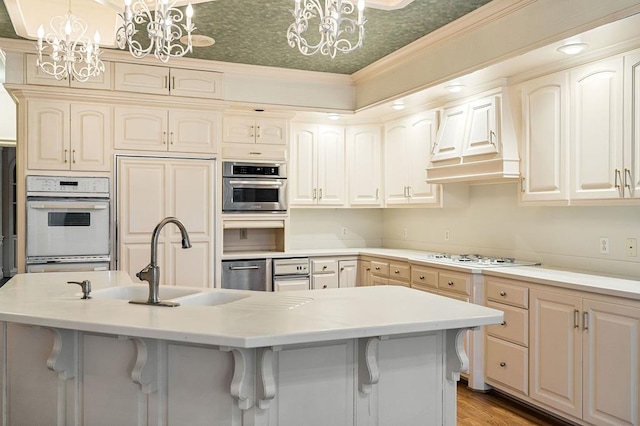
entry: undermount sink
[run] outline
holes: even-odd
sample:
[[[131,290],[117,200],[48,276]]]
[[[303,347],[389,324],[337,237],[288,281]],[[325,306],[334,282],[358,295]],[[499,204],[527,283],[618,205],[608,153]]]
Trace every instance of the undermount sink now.
[[[121,286],[108,288],[97,290],[91,292],[91,297],[97,299],[113,299],[136,300],[146,300],[149,295],[149,289],[148,285],[130,285],[128,286]],[[164,286],[160,286],[159,291],[159,296],[161,300],[173,299],[201,293],[199,289]]]
[[[179,303],[184,306],[215,306],[225,304],[247,298],[250,295],[244,294],[238,294],[229,292],[213,291],[211,292],[205,292],[189,295],[183,297],[175,298],[174,301]]]

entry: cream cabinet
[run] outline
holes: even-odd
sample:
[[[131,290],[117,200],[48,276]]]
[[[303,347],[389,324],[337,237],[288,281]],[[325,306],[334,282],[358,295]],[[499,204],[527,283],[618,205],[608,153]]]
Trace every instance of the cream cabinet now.
[[[247,116],[241,116],[225,115],[223,122],[223,142],[228,143],[257,144],[265,144],[286,145],[287,141],[287,133],[288,125],[287,120],[278,118],[271,118],[263,117],[259,118]]]
[[[557,201],[567,205],[569,198],[569,169],[568,165],[569,151],[569,77],[567,72],[561,72],[529,81],[519,87],[521,93],[523,118],[522,122],[521,197],[522,202]]]
[[[89,171],[107,171],[111,170],[112,106],[93,103],[72,103],[64,101],[52,101],[29,100],[27,106],[27,168],[31,170],[66,170]]]
[[[345,288],[354,287],[357,285],[358,267],[358,260],[338,260],[338,284],[339,288]]]
[[[318,258],[314,259],[310,259],[311,269],[311,289],[317,290],[320,289],[337,288],[339,287],[338,264],[338,260],[333,258]]]
[[[223,99],[223,74],[215,72],[144,65],[125,63],[116,63],[114,72],[115,90],[142,93],[201,98]]]
[[[372,286],[372,280],[371,261],[369,260],[363,259],[358,262],[358,265],[357,286]]]
[[[33,54],[25,54],[25,71],[26,83],[29,85],[44,85],[51,86],[70,87],[87,89],[112,90],[112,63],[109,61],[103,61],[106,70],[98,75],[91,77],[86,82],[80,82],[73,78],[58,80],[54,77],[45,73],[36,65],[37,55]]]
[[[537,402],[591,424],[604,425],[636,425],[640,423],[639,391],[640,373],[640,303],[572,291],[531,289],[530,320],[530,397]]]
[[[290,144],[291,159],[289,164],[290,176],[289,182],[290,206],[344,206],[346,200],[345,191],[345,155],[344,128],[340,126],[307,124],[297,123],[292,126],[292,136]]]
[[[437,115],[434,111],[417,114],[384,124],[384,164],[385,186],[385,201],[387,206],[398,205],[417,204],[424,205],[440,203],[440,186],[426,183],[426,170],[437,127]]]
[[[198,153],[214,153],[218,152],[221,129],[221,113],[216,111],[188,110],[147,107],[116,106],[114,110],[115,120],[115,150],[160,151]]]
[[[170,224],[164,227],[158,239],[158,263],[161,269],[160,285],[214,287],[214,255],[215,251],[214,200],[215,187],[214,160],[172,159],[152,157],[136,157],[118,156],[117,163],[116,197],[117,201],[117,269],[127,271],[136,282],[135,274],[148,264],[150,259],[150,245],[153,228],[166,216],[175,216],[183,222],[189,234],[192,247],[188,249],[181,248],[181,235],[177,227]]]
[[[571,198],[576,200],[585,199],[604,199],[619,198],[623,196],[623,151],[624,57],[616,57],[574,69],[570,72],[572,97],[571,102]]]
[[[381,126],[375,125],[369,126],[347,126],[346,137],[347,153],[348,189],[349,205],[354,206],[382,207],[384,203],[383,188],[382,152]]]
[[[625,56],[624,61],[624,85],[625,89],[624,94],[624,143],[622,176],[621,183],[623,187],[623,194],[625,198],[640,198],[640,49]]]

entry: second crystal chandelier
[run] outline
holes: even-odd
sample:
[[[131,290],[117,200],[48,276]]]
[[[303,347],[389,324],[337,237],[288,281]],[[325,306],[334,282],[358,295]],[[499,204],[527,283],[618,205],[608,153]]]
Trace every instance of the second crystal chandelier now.
[[[167,62],[170,57],[181,57],[192,50],[192,31],[196,29],[192,21],[193,9],[190,2],[184,13],[179,9],[175,7],[175,0],[169,6],[169,0],[156,0],[156,9],[152,12],[143,0],[128,0],[124,0],[125,8],[124,12],[118,15],[123,19],[123,24],[117,31],[116,40],[120,49],[127,47],[134,57],[141,58],[152,52],[154,56],[163,62]],[[133,38],[138,32],[137,25],[146,27],[147,34],[140,37],[140,39],[150,39],[148,47],[143,47],[141,42]],[[187,41],[186,46],[179,43],[183,35],[183,29],[186,34]],[[182,23],[186,14],[186,24]]]
[[[362,46],[364,35],[364,25],[366,21],[364,17],[364,0],[357,0],[357,17],[355,16],[356,8],[353,1],[349,0],[295,0],[295,8],[292,12],[295,19],[287,31],[288,44],[292,47],[298,47],[301,53],[308,56],[318,53],[335,58],[337,52],[348,53]],[[310,27],[310,22],[315,29],[315,22],[318,22],[319,34],[311,34],[311,41],[305,38],[305,34]],[[324,1],[324,8],[320,3]]]

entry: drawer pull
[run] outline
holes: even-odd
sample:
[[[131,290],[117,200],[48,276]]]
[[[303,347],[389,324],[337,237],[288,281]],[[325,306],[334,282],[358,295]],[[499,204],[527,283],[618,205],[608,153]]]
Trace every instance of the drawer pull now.
[[[502,297],[505,297],[506,296],[506,292],[504,291],[502,291],[498,294]]]
[[[450,286],[453,286],[454,284],[454,282],[452,281],[448,281],[448,283],[446,283]]]
[[[380,270],[381,268],[378,266],[375,267],[376,270]]]
[[[395,270],[394,272],[395,274],[399,274],[401,272],[399,270]]]
[[[500,362],[500,367],[506,367],[506,363],[504,362]]]
[[[579,310],[575,309],[577,310],[574,310],[574,328],[579,328]]]
[[[324,265],[322,269],[324,270],[328,269],[327,268],[326,264],[325,267]]]
[[[425,278],[426,277],[422,275],[420,276],[419,277],[420,280],[424,280]]]
[[[371,271],[371,268],[367,268],[364,270],[368,271]]]
[[[327,285],[325,285],[324,284],[323,289],[326,289],[327,287]]]
[[[507,325],[506,321],[504,321],[500,324],[503,326],[506,326]]]

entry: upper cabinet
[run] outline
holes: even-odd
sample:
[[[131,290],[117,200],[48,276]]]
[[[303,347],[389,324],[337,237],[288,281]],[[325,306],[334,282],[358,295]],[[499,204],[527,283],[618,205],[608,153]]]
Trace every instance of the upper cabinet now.
[[[115,109],[115,148],[125,150],[184,152],[193,153],[217,153],[221,130],[221,113],[214,111],[167,109],[163,108],[118,106]]]
[[[294,123],[292,127],[290,147],[291,154],[289,187],[290,201],[290,206],[331,206],[335,207],[344,206],[345,202],[345,153],[344,128],[340,126]]]
[[[624,121],[625,125],[624,134],[624,149],[623,154],[624,166],[622,182],[625,197],[640,198],[640,50],[631,53],[624,58],[625,87],[624,96]]]
[[[115,63],[115,90],[142,93],[202,98],[223,99],[223,74],[214,72],[162,67],[124,63]]]
[[[222,153],[225,160],[254,160],[287,161],[288,128],[288,118],[281,116],[265,116],[261,114],[225,114],[223,121],[223,144]]]
[[[66,170],[89,171],[108,171],[112,168],[110,155],[111,149],[112,107],[108,105],[76,103],[72,103],[64,101],[48,101],[29,100],[27,106],[27,118],[29,125],[27,129],[27,168],[31,170]]]
[[[381,126],[377,125],[349,126],[346,131],[347,161],[349,204],[353,206],[382,207],[384,203],[383,190],[382,149]]]
[[[112,77],[112,63],[108,61],[103,61],[105,67],[105,71],[96,76],[90,78],[84,82],[79,82],[73,78],[58,80],[54,77],[45,73],[36,65],[37,55],[28,53],[25,57],[25,74],[27,84],[81,88],[88,89],[95,89],[110,90]]]
[[[384,148],[385,190],[386,205],[393,205],[440,204],[439,185],[426,183],[425,178],[425,171],[429,163],[429,157],[436,133],[437,123],[437,113],[432,111],[413,115],[385,124],[384,133],[385,137]]]
[[[519,160],[516,137],[512,120],[509,94],[506,87],[469,99],[454,103],[443,108],[442,119],[433,148],[430,154],[430,163],[427,169],[427,182],[436,183],[514,178],[519,178]]]

